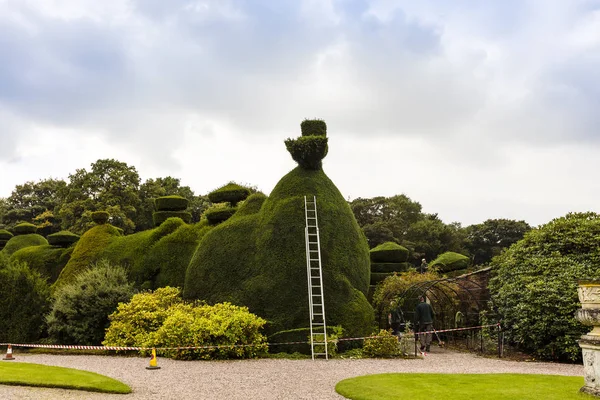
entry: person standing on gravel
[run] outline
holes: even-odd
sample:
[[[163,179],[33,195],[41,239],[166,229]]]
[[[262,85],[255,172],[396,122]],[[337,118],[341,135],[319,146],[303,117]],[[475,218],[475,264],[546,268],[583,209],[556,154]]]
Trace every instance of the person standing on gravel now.
[[[424,296],[420,296],[418,304],[415,311],[415,329],[418,329],[417,332],[428,332],[419,334],[420,346],[421,351],[429,352],[432,339],[433,322],[435,315],[433,310],[430,304],[426,302]]]

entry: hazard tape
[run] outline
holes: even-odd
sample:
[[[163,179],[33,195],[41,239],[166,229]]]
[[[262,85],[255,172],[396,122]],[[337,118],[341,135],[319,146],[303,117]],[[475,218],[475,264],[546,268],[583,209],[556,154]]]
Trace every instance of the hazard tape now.
[[[109,346],[66,345],[42,344],[22,344],[0,343],[0,346],[6,346],[30,348],[63,349],[90,350],[113,351],[141,351],[152,350],[152,347],[131,347]],[[264,345],[269,346],[275,346],[297,344],[309,344],[311,341],[297,341],[295,342],[265,343],[266,344],[244,344],[222,345],[191,346],[171,347],[156,347],[155,350],[187,350],[208,349],[231,348],[256,347]],[[500,327],[500,323],[495,324],[471,327],[421,332],[415,333],[416,337],[417,335],[437,332],[438,333],[479,329],[491,327]],[[385,336],[379,336],[375,335],[366,337],[344,338],[337,339],[337,341],[351,341],[380,338]]]

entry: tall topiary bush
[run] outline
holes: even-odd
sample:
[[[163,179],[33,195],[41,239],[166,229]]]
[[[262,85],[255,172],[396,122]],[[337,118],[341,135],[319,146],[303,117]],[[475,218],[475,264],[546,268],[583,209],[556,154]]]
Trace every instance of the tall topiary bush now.
[[[7,265],[0,269],[0,320],[2,324],[0,331],[0,342],[17,343],[36,343],[40,338],[44,325],[44,314],[48,311],[50,290],[44,278],[37,272],[30,269],[25,263],[15,262],[7,262],[5,258],[3,263]]]
[[[392,274],[406,271],[411,266],[408,262],[409,251],[406,247],[401,246],[394,242],[385,242],[370,250],[371,268],[371,293],[375,290],[374,286]]]
[[[48,330],[49,335],[55,342],[65,344],[98,345],[102,342],[105,332],[109,325],[108,316],[116,310],[119,303],[128,302],[134,293],[132,284],[128,283],[126,271],[122,268],[112,265],[105,260],[97,263],[91,268],[78,275],[73,282],[62,286],[56,290],[51,310],[47,318]]]
[[[317,170],[322,168],[322,159],[328,154],[328,140],[326,136],[327,129],[325,121],[320,120],[306,120],[301,123],[302,136],[296,139],[289,138],[285,140],[285,144],[293,159],[302,167],[308,169]]]
[[[493,275],[489,283],[489,288],[495,305],[502,316],[503,328],[509,340],[523,350],[545,359],[571,361],[580,360],[581,354],[577,341],[581,335],[589,330],[574,318],[575,311],[580,307],[577,295],[577,279],[600,279],[600,247],[598,239],[600,235],[600,214],[591,213],[569,213],[525,234],[524,238],[493,259],[491,264]]]
[[[469,257],[463,255],[455,252],[445,252],[437,257],[434,261],[429,264],[429,267],[438,267],[441,272],[446,272],[467,269],[471,265],[471,261]]]
[[[189,201],[183,197],[175,195],[165,196],[155,199],[155,204],[156,210],[153,214],[153,222],[155,226],[159,226],[168,219],[174,217],[181,218],[186,223],[190,223],[192,218],[192,214],[185,211],[187,209]]]

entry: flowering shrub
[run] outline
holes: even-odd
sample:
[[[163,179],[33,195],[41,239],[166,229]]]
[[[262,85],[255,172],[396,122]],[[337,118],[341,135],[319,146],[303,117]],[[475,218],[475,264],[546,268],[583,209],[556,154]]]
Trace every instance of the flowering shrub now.
[[[394,357],[400,355],[400,348],[398,338],[397,336],[392,335],[391,331],[381,329],[375,338],[374,337],[365,339],[362,352],[365,357]]]

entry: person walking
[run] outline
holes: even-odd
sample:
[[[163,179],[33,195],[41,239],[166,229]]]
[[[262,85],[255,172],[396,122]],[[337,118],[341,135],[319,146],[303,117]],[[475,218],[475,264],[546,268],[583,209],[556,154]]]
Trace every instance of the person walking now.
[[[419,334],[420,346],[421,351],[429,352],[432,339],[433,322],[435,315],[433,309],[430,304],[426,302],[424,296],[420,296],[419,303],[416,307],[415,312],[415,329],[418,329]],[[421,333],[426,332],[428,333]]]

